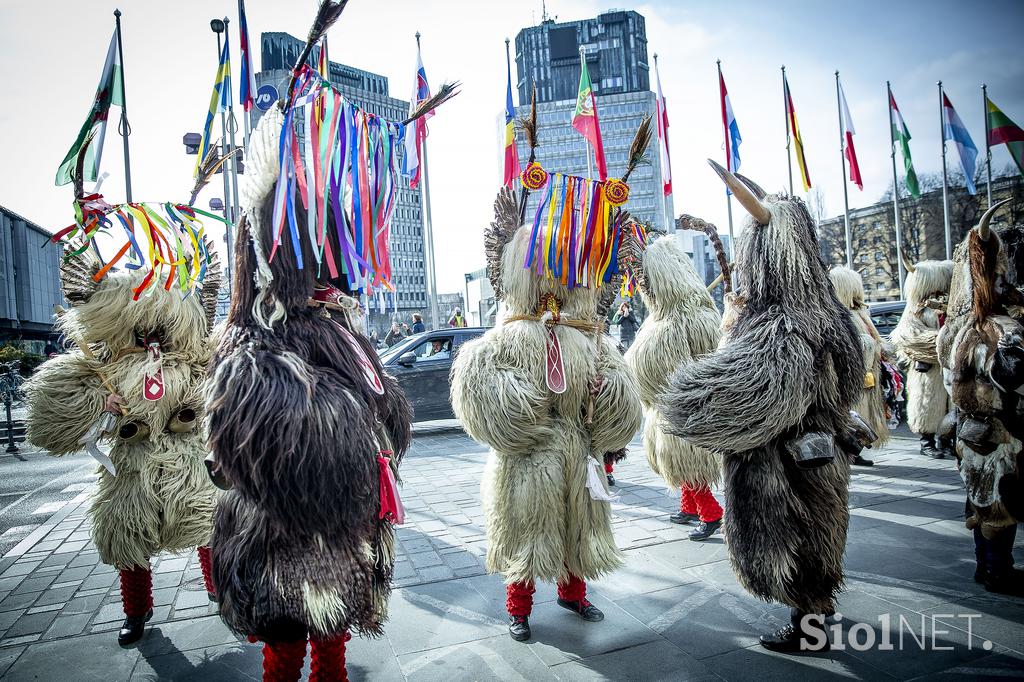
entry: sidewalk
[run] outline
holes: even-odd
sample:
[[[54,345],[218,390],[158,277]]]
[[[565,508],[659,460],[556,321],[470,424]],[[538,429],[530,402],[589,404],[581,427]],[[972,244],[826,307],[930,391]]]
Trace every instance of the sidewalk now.
[[[881,617],[888,613],[894,650],[834,650],[827,654],[787,657],[766,652],[757,645],[757,635],[786,623],[787,609],[753,599],[736,583],[721,535],[701,544],[686,540],[687,528],[666,522],[679,500],[649,470],[638,439],[616,474],[621,500],[613,505],[615,534],[628,559],[625,568],[593,584],[588,596],[607,614],[603,623],[584,623],[556,605],[553,585],[538,585],[530,643],[516,643],[507,636],[502,580],[483,571],[485,546],[478,486],[486,455],[484,449],[456,430],[420,430],[402,469],[407,522],[400,528],[396,583],[384,639],[353,639],[347,652],[351,680],[540,680],[827,679],[906,679],[935,676],[1002,677],[1024,675],[1024,601],[989,594],[973,581],[973,543],[962,522],[963,492],[954,462],[922,459],[913,440],[899,439],[879,454],[874,469],[855,469],[850,497],[852,511],[847,559],[847,589],[839,602],[845,643],[855,622],[858,638],[886,639]],[[0,676],[12,680],[260,680],[261,648],[239,640],[223,626],[204,590],[197,556],[162,556],[154,562],[155,617],[141,643],[121,650],[115,636],[123,617],[116,571],[100,563],[89,539],[86,511],[90,486],[0,560]]]

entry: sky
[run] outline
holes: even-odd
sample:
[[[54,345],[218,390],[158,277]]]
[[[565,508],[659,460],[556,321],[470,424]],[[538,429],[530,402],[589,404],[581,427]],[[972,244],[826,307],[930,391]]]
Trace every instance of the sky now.
[[[937,80],[941,81],[979,149],[985,150],[980,84],[988,83],[990,97],[1012,119],[1024,127],[1024,61],[1018,43],[1024,23],[1024,2],[935,0],[718,2],[646,2],[629,7],[645,16],[649,53],[657,52],[669,117],[675,212],[701,216],[726,230],[726,206],[721,184],[704,159],[724,157],[715,60],[720,59],[742,138],[740,170],[770,191],[788,187],[780,65],[785,64],[803,138],[812,183],[823,188],[829,216],[843,213],[843,193],[834,71],[840,71],[853,122],[865,190],[849,185],[850,208],[876,203],[892,180],[885,84],[888,79],[912,136],[911,149],[918,174],[942,170]],[[391,95],[407,100],[412,89],[416,31],[421,31],[423,59],[430,83],[461,80],[462,92],[430,119],[430,178],[439,293],[463,291],[465,273],[484,267],[483,228],[489,222],[502,171],[496,121],[505,106],[505,38],[541,21],[541,1],[512,3],[477,0],[353,0],[329,34],[331,59],[389,77]],[[7,104],[0,108],[0,203],[48,229],[57,230],[72,222],[72,188],[53,186],[55,172],[83,122],[93,98],[114,23],[112,1],[70,0],[48,4],[32,0],[1,0],[0,9],[0,73],[5,74]],[[181,135],[202,129],[217,64],[216,39],[209,27],[211,17],[230,17],[236,98],[239,60],[236,0],[121,0],[134,199],[148,201],[187,200],[195,157],[185,156]],[[303,38],[316,10],[316,0],[247,0],[246,10],[251,40],[258,48],[261,31],[284,31]],[[120,139],[110,125],[101,169],[110,173],[101,190],[112,203],[125,197]],[[561,22],[591,17],[616,6],[584,0],[547,0],[547,12]],[[1011,159],[1001,146],[993,150],[993,168],[1002,170]],[[198,206],[219,193],[219,181],[201,195]],[[948,162],[955,169],[959,161],[951,146]]]

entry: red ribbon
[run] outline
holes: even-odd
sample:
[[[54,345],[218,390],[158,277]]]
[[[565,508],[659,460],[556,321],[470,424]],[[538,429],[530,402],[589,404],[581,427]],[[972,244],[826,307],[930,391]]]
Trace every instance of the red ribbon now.
[[[398,494],[396,481],[390,467],[390,457],[393,456],[393,451],[383,449],[377,457],[380,471],[380,504],[379,519],[385,519],[396,525],[404,524],[404,508]]]

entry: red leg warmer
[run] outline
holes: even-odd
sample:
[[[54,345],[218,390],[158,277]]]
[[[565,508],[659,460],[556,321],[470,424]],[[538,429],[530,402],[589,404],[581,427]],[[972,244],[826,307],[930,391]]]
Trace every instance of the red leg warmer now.
[[[352,638],[348,632],[343,635],[327,640],[310,640],[311,656],[311,670],[309,682],[348,682],[345,659],[346,655],[346,642]]]
[[[152,587],[152,575],[149,567],[136,566],[131,569],[120,570],[121,592],[123,607],[126,616],[145,616],[153,606]]]
[[[297,682],[301,677],[306,650],[307,641],[303,639],[292,641],[278,641],[271,643],[264,643],[263,652],[263,682]]]
[[[533,600],[533,595],[535,591],[534,583],[531,581],[520,583],[511,583],[506,585],[507,598],[506,603],[507,610],[510,616],[529,616],[532,610]]]
[[[614,471],[614,462],[610,459],[606,459],[604,463],[604,469],[607,474],[612,474]]]
[[[692,489],[684,485],[681,489],[680,511],[685,514],[695,514],[698,512]]]
[[[557,586],[558,598],[568,601],[579,601],[585,598],[586,592],[586,584],[584,580],[570,573],[568,579],[565,583],[559,582]]]
[[[704,486],[694,491],[693,496],[696,503],[696,507],[699,511],[699,517],[702,522],[711,522],[721,520],[723,513],[722,507],[718,503],[708,486]]]
[[[215,595],[216,591],[214,586],[212,574],[212,554],[209,546],[200,546],[198,549],[198,554],[203,577],[206,589],[208,593]]]

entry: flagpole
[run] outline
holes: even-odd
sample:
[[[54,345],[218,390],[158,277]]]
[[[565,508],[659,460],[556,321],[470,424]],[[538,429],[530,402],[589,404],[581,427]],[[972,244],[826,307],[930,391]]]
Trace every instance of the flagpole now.
[[[942,144],[942,153],[943,199],[944,226],[945,242],[945,255],[947,260],[951,258],[952,252],[950,218],[949,220],[948,186],[946,156],[945,123],[942,81],[938,81],[940,112],[940,137]]]
[[[428,294],[432,319],[435,329],[442,328],[438,309],[433,237],[428,175],[426,135],[423,135],[422,142],[420,163],[422,168],[421,188],[421,211],[423,215],[424,227],[425,264],[427,272]],[[421,34],[417,31],[415,35],[417,46],[417,53],[420,54],[420,42]],[[425,125],[425,120],[420,120],[417,125]]]
[[[126,199],[127,203],[132,203],[132,193],[130,168],[129,137],[131,130],[127,118],[123,51],[121,25],[121,13],[119,9],[115,9],[114,14],[115,18],[118,48],[118,58],[120,62],[122,94],[121,114],[119,132],[123,139],[123,150],[125,170]]]
[[[987,176],[987,204],[990,208],[992,204],[992,185],[991,162],[991,153],[989,140],[990,138],[990,129],[988,113],[987,84],[982,83],[983,103],[983,113],[985,120],[986,156]]]
[[[661,193],[663,209],[663,215],[666,220],[666,227],[671,229],[674,233],[675,227],[673,217],[669,215],[668,202],[668,195],[665,194],[664,187],[664,175],[666,168],[661,168],[663,189]],[[664,121],[666,114],[662,107],[660,87],[660,73],[658,69],[658,53],[653,53],[656,75],[659,91],[659,100],[657,106],[657,110],[660,116]],[[664,145],[667,152],[667,141],[659,139],[659,145]],[[657,129],[662,131],[662,121],[658,121]],[[664,132],[667,140],[667,128]]]
[[[224,194],[223,205],[223,211],[224,217],[228,222],[225,228],[225,239],[227,254],[226,259],[229,288],[233,278],[232,274],[233,248],[231,232],[231,227],[234,222],[234,205],[230,189],[229,168],[222,167],[222,174]],[[231,153],[228,147],[226,113],[222,110],[220,115],[222,130],[221,143],[222,155],[226,157]],[[220,77],[220,61],[222,53],[221,32],[214,29],[217,39],[217,48],[218,78]],[[223,30],[226,38],[227,27],[225,23]]]
[[[898,181],[896,162],[895,136],[893,116],[891,86],[887,80],[887,103],[889,108],[890,122],[890,147],[892,163],[893,185],[893,202],[895,222],[897,266],[898,270],[898,281],[900,296],[902,300],[905,277],[902,255],[902,235],[900,224]]]
[[[839,70],[835,71],[840,140],[840,150],[842,169],[842,175],[844,195],[845,239],[846,251],[846,264],[848,268],[852,269],[853,265],[852,256],[852,240],[849,213],[848,196],[848,191],[846,173],[845,136],[839,74]]]
[[[730,249],[733,249],[733,219],[731,207],[731,194],[727,188],[726,192],[727,202],[728,228],[728,233],[730,240]],[[728,133],[727,122],[723,120],[723,133],[724,145],[726,153],[726,168],[731,172],[736,172],[731,167],[731,161],[729,151]],[[720,64],[722,60],[716,60],[720,90],[720,99],[722,96],[721,92],[722,74]]]
[[[587,164],[587,178],[592,180],[592,171],[590,150],[587,139],[583,136],[582,141],[584,147]],[[579,49],[581,68],[581,74],[584,67],[585,60],[584,47],[581,45]]]
[[[232,224],[227,226],[226,238],[229,257],[228,261],[232,260],[231,256],[233,243],[232,234],[234,223],[238,218],[240,214],[238,182],[238,161],[236,151],[235,135],[237,128],[237,124],[233,110],[233,94],[231,86],[231,75],[229,70],[226,80],[228,109],[227,116],[229,139],[230,166],[232,187],[232,200],[233,204],[232,215]],[[225,25],[225,41],[229,41],[229,19],[226,15],[223,20]]]
[[[792,196],[794,192],[793,181],[791,151],[791,136],[789,116],[788,90],[785,73],[787,68],[783,64],[781,68],[783,83],[784,107],[784,113],[786,137],[786,145],[789,186],[790,195]]]

